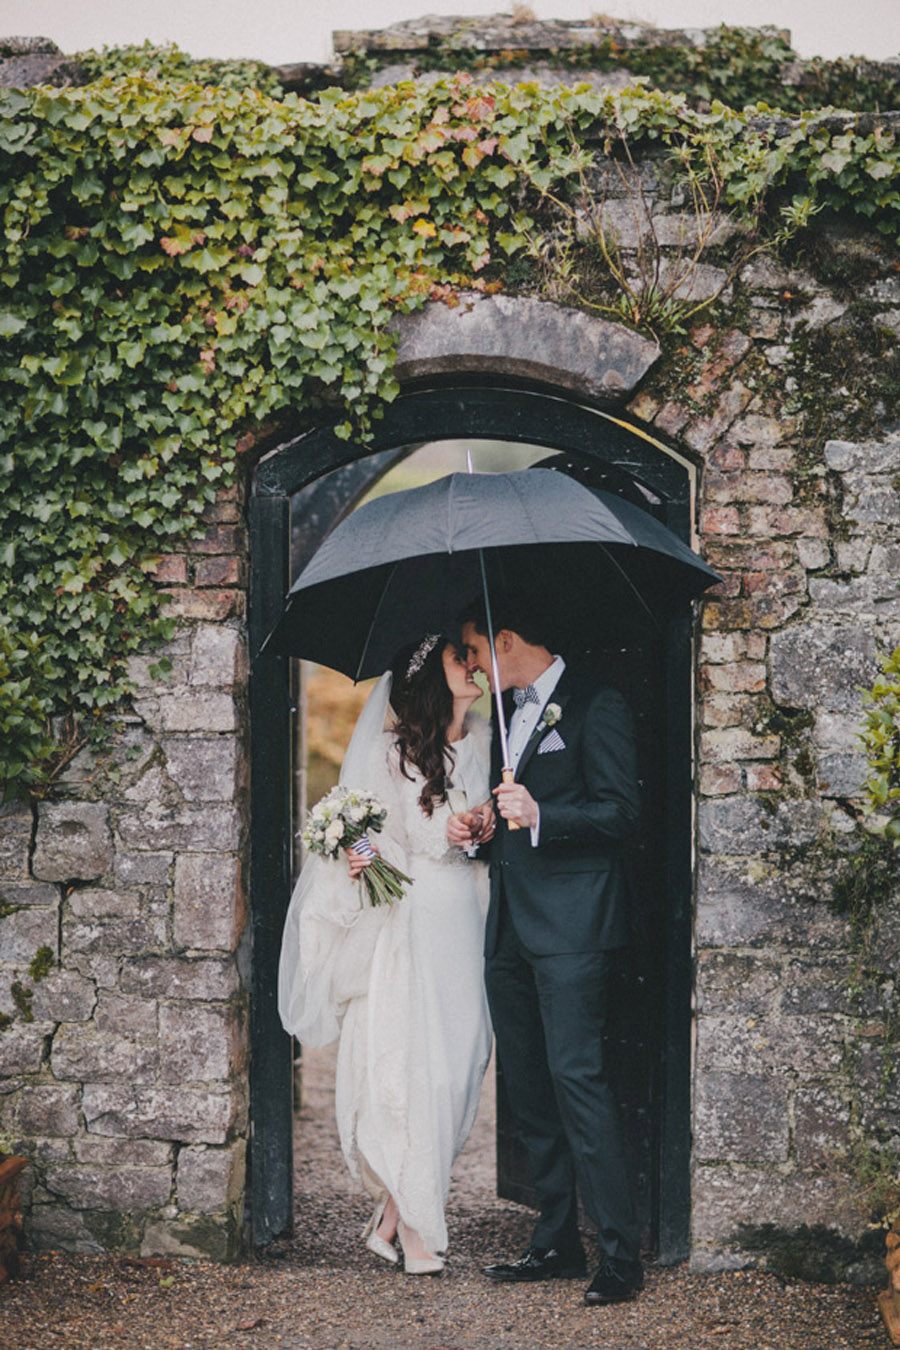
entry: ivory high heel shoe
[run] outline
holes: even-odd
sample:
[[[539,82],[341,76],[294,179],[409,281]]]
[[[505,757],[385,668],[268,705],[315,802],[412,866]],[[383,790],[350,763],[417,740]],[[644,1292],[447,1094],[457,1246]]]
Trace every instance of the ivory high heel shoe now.
[[[364,1227],[362,1235],[365,1240],[366,1247],[375,1254],[392,1264],[397,1264],[399,1260],[399,1255],[394,1245],[378,1235],[377,1230],[382,1220],[389,1197],[385,1197],[376,1204],[373,1215]]]
[[[438,1275],[444,1270],[444,1259],[430,1253],[423,1257],[412,1257],[407,1254],[404,1238],[404,1230],[408,1235],[411,1230],[399,1219],[398,1224],[398,1236],[403,1253],[404,1261],[404,1272],[413,1275]]]

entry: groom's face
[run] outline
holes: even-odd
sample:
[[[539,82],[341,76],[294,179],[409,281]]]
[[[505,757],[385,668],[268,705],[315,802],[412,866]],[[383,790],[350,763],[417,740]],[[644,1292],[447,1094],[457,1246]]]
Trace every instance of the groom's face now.
[[[467,667],[471,674],[479,670],[487,677],[491,690],[495,693],[491,657],[490,644],[486,635],[479,633],[473,623],[469,622],[463,626],[461,638],[466,657]],[[498,635],[497,649],[501,688],[504,689],[509,686],[505,676],[502,654],[502,643],[499,639],[501,635]]]

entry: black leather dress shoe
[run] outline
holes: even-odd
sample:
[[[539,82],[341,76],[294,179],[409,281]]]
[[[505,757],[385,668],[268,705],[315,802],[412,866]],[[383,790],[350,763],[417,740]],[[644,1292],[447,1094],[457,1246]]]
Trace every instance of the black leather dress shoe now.
[[[519,1260],[507,1263],[496,1263],[483,1268],[484,1275],[496,1282],[534,1282],[551,1279],[566,1279],[583,1278],[586,1272],[586,1265],[583,1253],[563,1254],[555,1249],[529,1248]]]
[[[630,1262],[615,1262],[608,1259],[601,1262],[584,1296],[584,1301],[588,1306],[603,1305],[628,1301],[634,1298],[644,1285],[644,1272],[640,1261]]]

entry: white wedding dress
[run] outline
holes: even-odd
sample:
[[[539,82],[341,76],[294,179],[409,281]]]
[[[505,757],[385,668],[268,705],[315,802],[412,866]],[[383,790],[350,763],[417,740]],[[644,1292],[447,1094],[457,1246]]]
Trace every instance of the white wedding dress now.
[[[308,859],[295,889],[285,925],[279,976],[279,1009],[285,1029],[307,1044],[323,1046],[339,1036],[336,1085],[336,1113],[342,1148],[349,1168],[377,1201],[388,1192],[396,1199],[403,1221],[420,1234],[426,1247],[438,1253],[448,1246],[444,1211],[453,1163],[472,1126],[491,1047],[491,1033],[483,980],[483,935],[488,896],[487,866],[445,842],[450,805],[436,805],[429,819],[417,803],[424,779],[409,765],[412,781],[401,774],[390,728],[389,675],[376,688],[358,724],[342,770],[341,783],[374,791],[388,810],[384,830],[373,838],[382,854],[413,879],[402,901],[373,909],[362,897],[362,885],[350,882],[345,860]],[[489,725],[482,717],[468,715],[463,739],[455,743],[451,779],[474,807],[489,798]]]

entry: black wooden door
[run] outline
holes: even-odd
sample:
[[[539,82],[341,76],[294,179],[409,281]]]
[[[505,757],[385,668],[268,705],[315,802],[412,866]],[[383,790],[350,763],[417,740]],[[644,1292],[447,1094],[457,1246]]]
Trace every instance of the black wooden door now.
[[[290,572],[289,500],[334,471],[346,470],[337,498],[352,502],[374,467],[377,478],[397,452],[431,439],[490,438],[547,446],[557,467],[624,495],[653,512],[687,541],[690,528],[690,481],[686,467],[651,438],[616,417],[543,390],[472,384],[439,386],[402,394],[387,408],[366,449],[341,441],[328,426],[301,434],[269,453],[255,471],[249,515],[251,538],[250,638],[251,804],[250,896],[253,942],[251,994],[250,1153],[251,1232],[254,1243],[265,1244],[291,1226],[292,1044],[280,1027],[274,995],[280,935],[290,893],[291,864],[289,663],[262,646],[280,611]],[[649,646],[639,634],[611,631],[585,656],[624,688],[638,719],[648,818],[654,822],[634,860],[641,898],[635,910],[640,936],[622,979],[635,1014],[628,1025],[611,1027],[611,1044],[618,1060],[620,1091],[632,1141],[648,1237],[665,1263],[685,1258],[689,1235],[691,909],[691,662],[690,615],[671,615]],[[501,1097],[499,1130],[501,1193],[525,1200],[525,1172]],[[303,503],[310,513],[293,539],[295,559],[303,556],[322,526],[342,509],[330,485]]]

